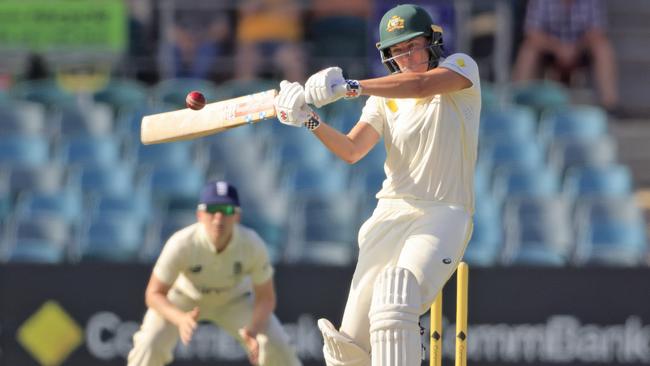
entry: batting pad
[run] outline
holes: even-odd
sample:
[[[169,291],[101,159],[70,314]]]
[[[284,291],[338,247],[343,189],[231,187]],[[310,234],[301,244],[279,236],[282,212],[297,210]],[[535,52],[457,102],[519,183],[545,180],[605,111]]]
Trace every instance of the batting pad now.
[[[370,366],[370,361],[369,354],[355,343],[354,340],[339,332],[335,328],[327,319],[322,318],[317,321],[318,326],[322,333],[324,341],[324,345],[323,349],[325,361],[327,366]]]
[[[397,267],[388,267],[379,274],[374,286],[370,314],[370,338],[372,350],[372,366],[421,366],[421,346],[420,331],[418,323],[421,298],[419,287],[415,277],[408,269]]]

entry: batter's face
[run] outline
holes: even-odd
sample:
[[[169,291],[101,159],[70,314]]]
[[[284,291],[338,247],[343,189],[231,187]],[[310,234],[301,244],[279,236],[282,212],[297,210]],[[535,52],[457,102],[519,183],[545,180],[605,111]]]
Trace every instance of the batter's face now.
[[[427,48],[429,46],[429,42],[427,38],[423,36],[419,36],[410,40],[399,43],[389,48],[392,56],[402,72],[426,72],[428,69],[428,65],[430,54]]]
[[[213,244],[216,245],[218,250],[223,249],[230,239],[232,235],[235,223],[239,221],[239,216],[238,209],[234,209],[232,215],[227,209],[224,214],[223,210],[218,211],[202,209],[197,210],[197,220],[203,225],[208,236]]]

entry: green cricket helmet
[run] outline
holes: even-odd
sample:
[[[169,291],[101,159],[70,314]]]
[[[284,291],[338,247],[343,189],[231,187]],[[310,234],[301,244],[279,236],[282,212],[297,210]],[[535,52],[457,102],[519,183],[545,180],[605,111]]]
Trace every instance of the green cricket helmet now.
[[[419,36],[423,36],[430,40],[428,50],[430,54],[429,63],[429,69],[436,68],[443,51],[442,28],[434,24],[432,19],[428,12],[419,6],[410,4],[396,6],[384,14],[380,23],[379,29],[380,41],[375,45],[380,52],[382,63],[386,66],[390,73],[396,73],[401,72],[397,63],[393,58],[390,51],[390,47],[402,42],[415,38]]]

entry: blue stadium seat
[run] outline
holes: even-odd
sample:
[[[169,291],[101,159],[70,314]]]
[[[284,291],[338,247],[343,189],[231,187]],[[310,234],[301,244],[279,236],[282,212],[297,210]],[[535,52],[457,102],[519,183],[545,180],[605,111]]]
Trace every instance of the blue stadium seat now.
[[[520,140],[510,139],[498,139],[494,140],[486,140],[481,145],[479,154],[482,160],[489,164],[495,169],[502,167],[518,166],[519,167],[537,167],[543,165],[545,157],[541,147],[534,141],[524,139]]]
[[[102,195],[96,198],[93,204],[92,211],[93,217],[127,216],[134,217],[143,222],[149,221],[155,213],[149,195],[143,190],[130,194],[114,194]]]
[[[0,103],[0,136],[17,135],[38,135],[45,134],[45,109],[41,106],[37,104],[28,102],[14,101],[11,105],[7,105]]]
[[[88,194],[113,195],[125,195],[130,194],[138,188],[136,184],[135,170],[133,164],[123,161],[119,163],[109,166],[94,165],[81,167],[79,171],[79,182],[83,192]]]
[[[66,254],[64,249],[51,242],[46,239],[18,239],[13,245],[8,256],[8,262],[19,263],[31,263],[54,264],[60,264],[64,262]]]
[[[608,197],[623,196],[630,195],[632,190],[632,178],[631,173],[628,167],[620,164],[609,164],[611,165],[594,166],[574,167],[568,170],[565,176],[563,188],[563,192],[570,197],[604,196]]]
[[[356,220],[358,212],[357,200],[355,196],[351,194],[342,194],[341,192],[322,196],[312,196],[307,198],[304,203],[303,209],[303,213],[305,220],[305,242],[334,242],[351,244],[356,242],[356,235],[357,229]]]
[[[13,166],[36,166],[48,163],[50,159],[49,154],[50,145],[46,138],[40,136],[15,135],[11,136],[0,136],[0,164],[7,164]]]
[[[80,193],[71,189],[57,190],[59,191],[49,192],[28,191],[20,195],[16,203],[16,215],[22,218],[26,218],[44,215],[55,216],[64,219],[70,223],[81,223],[84,213],[83,200]]]
[[[153,199],[168,199],[173,197],[182,198],[195,199],[203,186],[205,177],[202,170],[197,167],[192,165],[181,167],[157,167],[153,169],[149,182],[149,186],[151,189]]]
[[[137,261],[145,239],[143,223],[132,216],[110,216],[108,217],[101,217],[91,221],[86,231],[82,235],[80,247],[81,251],[81,259],[85,261],[128,262]]]
[[[56,106],[51,113],[50,122],[51,126],[49,127],[55,135],[66,136],[105,136],[113,132],[113,117],[112,113],[108,107],[97,105],[88,106],[84,108],[80,108],[75,105],[66,105],[64,106]]]
[[[530,108],[525,106],[513,105],[497,109],[484,109],[481,114],[480,131],[481,137],[485,137],[489,139],[503,139],[528,140],[533,141],[536,137],[536,131],[537,125],[535,112]]]
[[[193,143],[189,141],[179,141],[170,143],[148,145],[144,145],[140,143],[136,143],[136,149],[137,161],[139,165],[150,166],[181,167],[193,164]]]
[[[476,199],[473,230],[472,236],[464,254],[463,260],[472,265],[483,266],[491,266],[496,264],[503,247],[502,219],[497,202],[488,195],[477,195]]]
[[[110,166],[118,163],[121,158],[121,148],[120,141],[113,136],[75,137],[64,140],[59,149],[60,159],[68,164],[93,165]]]
[[[634,266],[644,263],[648,250],[646,227],[642,212],[632,196],[622,197],[585,198],[580,199],[576,205],[576,221],[578,229],[578,249],[576,253],[576,262],[580,264],[592,264],[611,265]]]
[[[596,106],[578,105],[572,105],[564,108],[546,111],[541,118],[540,125],[540,133],[543,140],[549,141],[555,138],[574,139],[594,139],[608,134],[608,123],[607,116],[604,110]]]
[[[526,105],[533,108],[539,112],[546,109],[562,107],[569,103],[569,94],[565,87],[558,83],[548,80],[541,81],[533,81],[513,86],[512,94],[513,100],[516,104]]]
[[[51,215],[39,215],[25,218],[15,217],[6,225],[7,233],[6,238],[9,250],[8,257],[8,261],[19,262],[61,263],[65,258],[67,247],[74,245],[74,227],[64,218]]]
[[[524,196],[537,197],[549,197],[559,193],[560,181],[558,175],[554,170],[544,166],[539,167],[508,167],[500,168],[494,173],[493,190],[494,197],[500,200],[507,198]]]
[[[509,199],[505,205],[504,214],[506,232],[506,245],[503,255],[504,263],[508,264],[545,265],[555,266],[568,264],[575,248],[575,239],[571,217],[571,203],[558,195],[550,197],[526,197]]]
[[[349,167],[340,161],[335,161],[326,166],[319,167],[307,166],[300,167],[287,174],[287,178],[286,187],[300,194],[327,194],[346,191],[349,187]]]
[[[14,166],[9,170],[10,188],[12,192],[17,193],[25,190],[29,191],[46,192],[60,192],[64,187],[68,186],[73,189],[78,187],[74,182],[70,181],[65,167],[58,164],[47,164],[32,166]]]
[[[476,164],[475,170],[474,181],[474,189],[476,197],[483,196],[491,192],[492,188],[492,167],[489,163],[484,160],[479,158]]]
[[[613,164],[617,162],[617,148],[615,139],[610,136],[606,135],[593,139],[560,139],[552,141],[549,148],[549,163],[553,166],[560,172],[565,172],[570,168],[576,166],[596,166]]]
[[[105,103],[111,106],[116,111],[128,111],[137,109],[148,103],[148,90],[145,85],[135,80],[125,79],[117,79],[115,80],[111,80],[107,86],[93,95],[94,101]]]

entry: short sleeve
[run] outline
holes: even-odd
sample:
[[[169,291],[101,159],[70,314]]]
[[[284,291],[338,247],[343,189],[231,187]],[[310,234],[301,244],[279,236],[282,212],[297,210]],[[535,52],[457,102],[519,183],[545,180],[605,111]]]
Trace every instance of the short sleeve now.
[[[366,102],[361,114],[360,121],[370,124],[379,134],[381,136],[383,136],[383,131],[385,119],[385,116],[381,107],[382,98],[374,96],[370,96]]]
[[[182,250],[181,243],[178,236],[174,235],[167,242],[162,250],[153,270],[153,274],[164,283],[171,286],[181,272],[184,267],[183,263],[184,263],[185,256]]]
[[[480,78],[479,73],[478,66],[474,60],[468,55],[461,53],[457,53],[447,57],[444,61],[440,66],[451,70],[463,76],[472,82],[474,88],[480,88]]]
[[[250,274],[253,284],[258,285],[267,282],[273,275],[274,271],[270,261],[268,251],[264,242],[258,235],[251,231],[250,239],[251,243],[251,250],[252,264]]]

